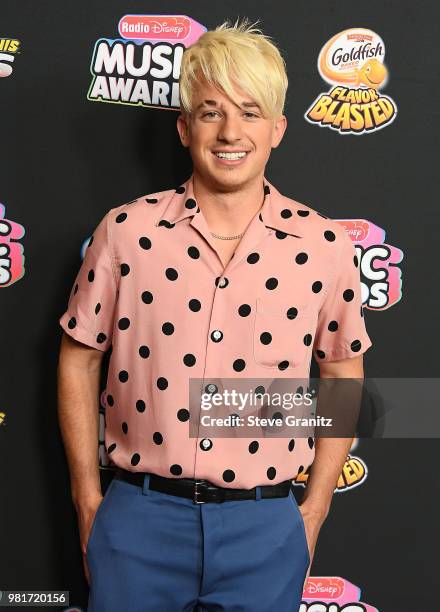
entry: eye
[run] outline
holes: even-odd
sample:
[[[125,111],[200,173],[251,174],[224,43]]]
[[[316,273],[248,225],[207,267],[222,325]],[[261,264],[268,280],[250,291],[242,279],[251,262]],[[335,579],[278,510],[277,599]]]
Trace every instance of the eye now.
[[[249,111],[246,111],[244,114],[249,117],[252,118],[258,118],[258,115]]]
[[[203,113],[202,117],[207,117],[211,118],[219,114],[215,111],[209,111],[205,113]]]

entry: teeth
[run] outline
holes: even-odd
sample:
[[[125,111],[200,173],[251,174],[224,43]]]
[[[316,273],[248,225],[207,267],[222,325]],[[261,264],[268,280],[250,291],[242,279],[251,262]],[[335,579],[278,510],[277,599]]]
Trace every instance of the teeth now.
[[[248,153],[244,152],[230,153],[220,152],[216,152],[215,154],[217,157],[231,160],[235,160],[243,157]]]

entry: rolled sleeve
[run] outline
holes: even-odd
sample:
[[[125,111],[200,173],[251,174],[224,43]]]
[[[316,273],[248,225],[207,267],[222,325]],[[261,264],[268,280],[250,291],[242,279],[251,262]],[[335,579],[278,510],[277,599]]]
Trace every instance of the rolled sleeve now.
[[[326,295],[318,317],[318,321],[313,348],[313,353],[317,362],[326,362],[355,357],[365,352],[372,344],[371,340],[367,333],[363,314],[359,263],[353,242],[345,231],[341,235],[343,244],[340,257],[332,283]]]
[[[116,274],[109,237],[108,223],[110,211],[103,218],[94,231],[87,246],[82,264],[78,272],[71,291],[66,311],[59,319],[59,323],[66,333],[76,340],[100,351],[105,351],[111,346],[115,307],[117,296],[117,285]]]

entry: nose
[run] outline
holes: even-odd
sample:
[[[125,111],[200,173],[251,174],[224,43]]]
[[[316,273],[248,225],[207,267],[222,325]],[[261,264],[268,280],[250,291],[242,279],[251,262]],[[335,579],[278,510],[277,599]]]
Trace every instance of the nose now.
[[[240,120],[239,118],[231,115],[225,116],[219,124],[218,139],[222,141],[232,143],[241,140],[242,136],[242,132]]]

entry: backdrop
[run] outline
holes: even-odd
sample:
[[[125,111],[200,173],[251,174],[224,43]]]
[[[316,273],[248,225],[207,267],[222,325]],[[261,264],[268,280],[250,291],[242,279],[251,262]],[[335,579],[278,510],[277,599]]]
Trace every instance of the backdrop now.
[[[56,419],[56,369],[61,331],[58,323],[81,261],[82,248],[103,215],[111,208],[150,192],[177,186],[189,176],[191,163],[176,134],[176,88],[181,50],[204,31],[228,19],[250,16],[277,42],[287,62],[289,88],[286,109],[288,129],[281,146],[274,151],[265,175],[285,194],[343,223],[362,256],[362,278],[367,328],[374,345],[364,356],[366,376],[395,377],[438,377],[438,236],[440,217],[436,194],[439,108],[438,29],[440,10],[434,1],[323,1],[236,0],[209,4],[200,0],[135,2],[114,0],[68,3],[19,1],[2,3],[0,41],[0,107],[1,111],[0,218],[1,381],[0,418],[1,503],[0,590],[69,590],[71,609],[86,610],[88,591],[83,573],[76,518],[70,495],[69,475]],[[336,490],[330,515],[323,526],[303,604],[303,611],[375,610],[399,612],[437,608],[439,595],[433,581],[437,566],[438,440],[434,439],[359,440],[353,445]],[[141,69],[141,48],[163,44],[152,64]],[[101,445],[100,462],[104,489],[112,475]],[[307,475],[293,487],[300,497]],[[130,52],[137,68],[130,69]]]

